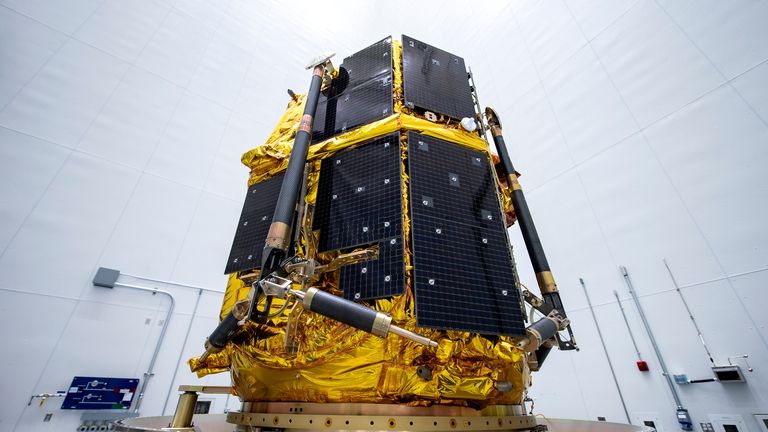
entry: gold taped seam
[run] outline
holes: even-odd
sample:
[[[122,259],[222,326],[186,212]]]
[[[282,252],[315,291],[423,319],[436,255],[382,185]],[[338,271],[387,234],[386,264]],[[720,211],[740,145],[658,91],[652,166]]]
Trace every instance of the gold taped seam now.
[[[522,190],[521,186],[519,182],[518,177],[515,173],[513,173],[508,175],[508,183],[509,187],[513,190]]]
[[[311,134],[312,132],[313,117],[309,114],[304,114],[301,121],[299,126],[299,130],[306,132]]]
[[[310,146],[307,159],[313,161],[325,158],[341,150],[398,130],[412,130],[432,137],[448,141],[488,154],[488,143],[476,134],[442,124],[433,123],[404,113],[399,113],[317,143]],[[299,129],[299,123],[302,116],[301,111],[306,98],[302,96],[299,103],[289,103],[289,109],[264,145],[253,148],[242,155],[241,162],[252,170],[248,182],[249,186],[277,175],[286,169],[295,136]]]
[[[537,282],[539,287],[542,294],[558,292],[558,289],[552,274],[551,271],[544,271],[536,274]]]
[[[404,103],[403,80],[402,61],[402,48],[401,41],[394,39],[392,42],[393,87],[392,85],[393,92],[394,110],[395,113],[399,113],[403,111]]]
[[[270,226],[266,240],[266,246],[278,248],[285,251],[288,248],[290,239],[289,237],[290,227],[286,223],[280,222],[273,222]]]
[[[488,154],[488,143],[477,135],[477,133],[471,133],[457,127],[450,127],[443,124],[435,123],[410,115],[404,114],[400,114],[399,119],[402,129],[417,131],[425,135],[444,140]]]

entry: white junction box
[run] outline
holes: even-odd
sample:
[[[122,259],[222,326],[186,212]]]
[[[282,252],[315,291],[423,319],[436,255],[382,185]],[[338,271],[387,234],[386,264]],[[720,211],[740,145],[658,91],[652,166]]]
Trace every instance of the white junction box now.
[[[729,414],[709,414],[709,418],[716,432],[748,432],[748,430],[741,415]]]

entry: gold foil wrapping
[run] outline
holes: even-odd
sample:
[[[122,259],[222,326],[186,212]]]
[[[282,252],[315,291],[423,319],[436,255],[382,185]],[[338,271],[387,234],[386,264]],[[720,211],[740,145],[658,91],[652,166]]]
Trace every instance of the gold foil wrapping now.
[[[529,382],[529,373],[523,352],[516,348],[510,337],[489,338],[470,333],[417,328],[411,286],[412,272],[409,240],[408,179],[405,173],[402,178],[406,279],[406,293],[393,298],[367,302],[368,306],[391,315],[393,324],[424,335],[440,343],[435,350],[393,335],[383,339],[308,311],[292,314],[296,326],[295,351],[285,342],[288,317],[295,304],[276,298],[272,305],[272,312],[283,311],[264,325],[245,323],[223,351],[209,356],[204,363],[197,358],[189,359],[190,368],[200,376],[230,370],[235,393],[244,401],[356,402],[363,403],[400,403],[416,406],[443,404],[482,407],[489,405],[520,404]],[[414,114],[403,105],[400,41],[393,41],[394,75],[393,82],[395,107],[393,115],[311,146],[308,157],[310,164],[306,204],[314,204],[321,160],[340,150],[385,134],[400,130],[402,159],[406,163],[407,131],[411,130],[463,145],[490,155],[487,142],[476,134],[464,131],[455,124],[433,123]],[[288,104],[287,110],[266,143],[245,153],[241,161],[251,169],[249,185],[273,176],[285,169],[292,145],[302,114],[305,97],[300,96]],[[251,288],[235,275],[230,275],[221,310],[222,318],[239,301],[247,297]],[[337,272],[324,274],[313,286],[338,294]],[[500,197],[506,211],[511,212],[509,194],[506,188],[500,188]],[[300,241],[299,254],[306,254],[308,242],[316,241],[316,232]],[[324,264],[333,258],[333,253],[314,257]],[[417,374],[418,367],[426,367],[431,374]]]

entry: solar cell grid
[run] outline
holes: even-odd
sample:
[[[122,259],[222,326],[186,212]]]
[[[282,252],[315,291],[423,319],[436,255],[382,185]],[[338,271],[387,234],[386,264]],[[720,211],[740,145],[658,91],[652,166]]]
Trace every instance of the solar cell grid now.
[[[320,230],[319,249],[322,252],[357,246],[397,235],[402,231],[399,139],[397,133],[376,139],[356,148],[344,150],[322,161],[318,187],[317,200],[313,222],[313,229]]]
[[[313,141],[321,141],[346,131],[391,115],[393,107],[392,90],[392,56],[391,37],[388,37],[344,59],[339,68],[339,77],[333,81],[332,94],[321,95],[318,104],[318,108],[313,125]]]
[[[250,186],[247,193],[225,270],[225,274],[257,268],[260,268],[264,244],[272,218],[284,176],[280,175]]]
[[[312,143],[316,143],[332,136],[332,134],[326,134],[326,130],[332,130],[335,126],[335,105],[333,105],[329,110],[328,105],[328,98],[321,94],[319,98],[315,116],[313,120]],[[335,104],[335,103],[335,97],[330,103]],[[330,119],[330,123],[326,123],[326,119]]]
[[[440,49],[414,39],[403,34],[403,80],[405,102],[407,106],[430,111],[460,120],[465,117],[475,118],[475,112],[464,59]]]
[[[487,334],[524,335],[524,325],[507,236],[491,167],[486,155],[455,144],[409,131],[409,168],[411,199],[412,241],[414,260],[414,287],[418,326],[469,331]]]
[[[399,133],[394,133],[373,140],[358,147],[341,151],[322,161],[312,229],[319,230],[318,248],[320,252],[348,249],[361,246],[379,244],[379,259],[342,267],[340,271],[341,285],[345,297],[354,300],[384,297],[404,292],[402,229],[401,158],[400,160]]]
[[[491,174],[487,172],[488,160],[482,153],[469,151],[456,145],[445,145],[429,144],[433,139],[427,136],[413,135],[416,139],[411,145],[415,153],[409,157],[418,161],[419,169],[414,175],[426,185],[444,185],[448,187],[439,190],[450,196],[450,200],[436,200],[429,188],[422,193],[412,190],[411,195],[414,202],[421,202],[426,199],[432,202],[415,208],[415,212],[437,215],[448,220],[463,223],[481,223],[485,226],[494,226],[498,219],[493,210],[499,208],[495,182]]]
[[[378,243],[379,247],[379,254],[377,259],[342,267],[340,271],[340,284],[343,290],[344,298],[355,301],[367,299],[389,297],[403,292],[404,270],[402,237],[398,236],[388,239],[384,239]]]
[[[341,133],[367,123],[386,117],[392,113],[392,89],[391,76],[386,74],[361,84],[354,88],[347,90],[336,98],[336,110],[334,126],[335,133]]]
[[[387,37],[344,59],[340,67],[344,68],[349,77],[349,87],[354,87],[377,77],[385,75],[391,75],[392,71],[392,60],[391,37]]]

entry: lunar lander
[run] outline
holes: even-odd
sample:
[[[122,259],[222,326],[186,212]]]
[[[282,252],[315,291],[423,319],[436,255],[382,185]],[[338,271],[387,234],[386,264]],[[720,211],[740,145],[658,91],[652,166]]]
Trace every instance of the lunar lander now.
[[[374,430],[546,430],[526,411],[525,400],[533,371],[538,371],[552,348],[577,349],[565,311],[504,142],[500,118],[491,108],[481,109],[471,76],[462,58],[404,35],[401,40],[386,38],[344,59],[336,69],[327,55],[312,62],[312,81],[306,96],[291,92],[287,110],[266,143],[243,154],[242,162],[250,168],[249,187],[226,269],[229,277],[219,324],[205,343],[205,354],[188,362],[198,376],[229,371],[233,380],[230,391],[242,400],[242,410],[226,414],[229,430]],[[530,292],[519,281],[506,228],[519,224],[537,279],[539,293]],[[197,393],[216,389],[187,386],[167,430],[194,430],[192,414]],[[490,130],[496,155],[485,138]]]

